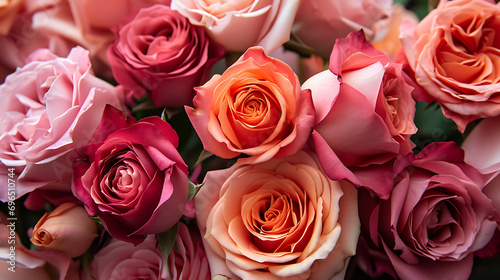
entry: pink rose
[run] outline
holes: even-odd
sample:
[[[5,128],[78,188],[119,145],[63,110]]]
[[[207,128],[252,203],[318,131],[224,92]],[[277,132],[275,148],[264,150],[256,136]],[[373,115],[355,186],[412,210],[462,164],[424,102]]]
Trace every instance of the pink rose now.
[[[31,241],[38,249],[43,250],[51,249],[61,251],[65,253],[71,258],[78,257],[87,251],[94,239],[98,236],[97,232],[98,230],[96,222],[90,218],[84,208],[73,203],[63,203],[57,207],[54,211],[44,214],[37,223],[33,230]]]
[[[369,256],[373,256],[372,263],[364,265],[370,274],[388,273],[395,277],[403,279],[468,279],[473,265],[474,253],[485,246],[490,240],[498,225],[491,202],[482,191],[484,183],[480,173],[470,165],[464,163],[464,152],[453,142],[436,142],[427,146],[417,156],[411,153],[398,158],[394,165],[394,188],[388,201],[375,198],[365,191],[360,191],[359,204],[364,206],[359,208],[362,227],[362,235],[369,249],[360,247],[358,255],[362,256],[371,252]]]
[[[7,167],[14,167],[20,173],[16,183],[16,198],[41,187],[69,191],[72,173],[71,167],[75,149],[82,147],[88,143],[101,118],[104,107],[108,104],[122,108],[122,92],[110,84],[92,75],[91,67],[87,51],[77,46],[66,58],[57,57],[45,49],[35,52],[32,56],[32,61],[8,76],[4,84],[0,85],[0,95],[4,98],[0,106],[0,158],[2,169],[0,176],[3,178],[1,200],[6,202],[7,186]]]
[[[498,53],[500,46],[500,36],[495,35],[500,27],[500,5],[491,0],[464,0],[452,1],[442,0],[436,9],[432,10],[425,18],[416,25],[403,25],[401,30],[403,47],[410,67],[414,72],[415,80],[426,90],[414,97],[419,101],[437,102],[441,107],[445,116],[452,119],[457,125],[460,132],[464,132],[467,124],[476,119],[500,115],[500,73],[496,67],[498,63]]]
[[[252,47],[221,75],[215,75],[205,85],[196,88],[197,94],[193,101],[195,108],[186,107],[186,111],[206,150],[222,158],[231,158],[244,154],[250,156],[239,161],[250,163],[261,162],[276,157],[280,157],[293,154],[302,148],[309,137],[315,117],[310,91],[300,89],[300,84],[298,78],[289,66],[279,60],[266,56],[261,47]]]
[[[333,181],[328,179],[321,169],[314,154],[300,151],[292,156],[276,159],[254,165],[242,165],[237,163],[228,169],[209,171],[205,177],[204,184],[195,198],[197,220],[204,242],[213,277],[219,275],[235,279],[320,279],[343,278],[349,259],[355,252],[359,231],[356,190],[349,182]]]
[[[412,87],[407,83],[408,77],[402,71],[402,64],[392,63],[388,56],[375,49],[370,43],[365,40],[362,32],[351,33],[347,38],[338,39],[332,52],[329,69],[310,78],[303,84],[302,89],[311,89],[317,117],[312,138],[321,163],[326,173],[333,179],[348,179],[357,185],[368,185],[379,195],[387,197],[392,186],[389,178],[382,178],[384,171],[379,172],[380,177],[376,180],[361,173],[364,167],[371,165],[383,165],[401,154],[411,152],[413,145],[409,137],[417,131],[413,120],[415,112],[415,101],[411,98]],[[339,175],[346,165],[358,178],[353,177],[350,171]],[[389,175],[391,167],[389,164]]]
[[[89,267],[90,274],[97,279],[108,279],[113,280],[125,277],[134,279],[197,280],[210,279],[210,272],[207,259],[201,243],[199,232],[189,228],[184,223],[179,223],[179,227],[175,245],[168,257],[168,268],[162,253],[157,245],[157,241],[153,235],[149,235],[144,242],[136,246],[129,243],[114,239],[94,255],[94,258]],[[82,272],[82,279],[88,280],[93,279],[86,272]],[[169,268],[171,276],[169,276]]]
[[[90,215],[99,217],[103,225],[112,236],[118,239],[137,244],[143,241],[147,234],[154,234],[164,232],[176,224],[183,214],[187,201],[189,187],[187,166],[176,149],[178,145],[178,138],[176,133],[169,124],[158,117],[148,117],[137,121],[131,117],[127,117],[115,108],[108,107],[105,111],[99,127],[96,131],[90,144],[84,147],[80,153],[80,157],[74,161],[73,193],[83,202],[87,211]]]
[[[297,9],[299,5],[300,0],[255,0],[241,1],[237,0],[221,1],[193,0],[172,0],[171,8],[176,10],[189,19],[191,23],[203,26],[214,40],[224,46],[227,51],[243,52],[249,47],[258,45],[263,47],[266,51],[266,53],[270,53],[289,40],[290,32]]]
[[[328,59],[336,39],[346,37],[349,33],[358,31],[362,29],[369,40],[377,40],[381,39],[386,35],[392,13],[393,0],[352,0],[348,1],[328,0],[302,0],[296,16],[295,22],[292,30],[305,44],[315,49],[316,52],[325,59]]]
[[[115,30],[117,38],[108,50],[108,56],[114,76],[117,82],[135,91],[148,93],[157,107],[181,107],[185,105],[191,105],[195,93],[193,88],[200,85],[206,81],[206,77],[210,72],[213,65],[224,56],[224,49],[210,40],[202,27],[192,25],[184,16],[164,5],[156,5],[141,9],[133,18],[123,21],[122,25],[118,26]]]

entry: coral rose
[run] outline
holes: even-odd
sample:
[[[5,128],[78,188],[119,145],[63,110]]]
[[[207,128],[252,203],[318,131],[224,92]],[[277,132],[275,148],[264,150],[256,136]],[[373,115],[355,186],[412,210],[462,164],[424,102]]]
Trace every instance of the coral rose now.
[[[315,118],[314,110],[310,92],[306,90],[301,90],[298,78],[291,68],[279,60],[266,56],[261,47],[252,47],[221,75],[214,75],[205,85],[196,88],[197,94],[193,101],[195,108],[186,107],[186,111],[206,150],[222,158],[232,158],[242,154],[251,156],[240,160],[250,163],[261,162],[276,157],[281,157],[295,153],[303,147],[309,137]]]
[[[453,142],[436,142],[426,146],[417,156],[411,153],[398,158],[394,165],[394,188],[388,201],[375,198],[365,191],[359,191],[359,210],[362,227],[362,235],[367,247],[360,246],[359,256],[366,256],[369,251],[374,258],[364,266],[370,274],[378,275],[385,272],[402,279],[468,279],[473,265],[474,253],[485,246],[490,240],[498,225],[492,203],[483,192],[484,182],[480,173],[474,168],[464,162],[464,151]]]
[[[263,47],[267,53],[272,52],[284,43],[289,40],[290,31],[300,0],[251,0],[245,1],[235,0],[223,1],[219,0],[215,1],[203,0],[173,0],[171,4],[172,9],[176,10],[189,19],[193,24],[204,26],[207,31],[213,39],[225,47],[227,51],[243,52],[249,47],[258,45]]]
[[[94,134],[90,144],[82,148],[80,157],[74,161],[73,192],[84,204],[87,211],[90,215],[99,217],[103,225],[112,236],[118,239],[138,244],[144,240],[147,234],[156,234],[167,230],[177,223],[184,211],[187,201],[189,187],[187,166],[176,149],[178,145],[178,138],[176,133],[169,124],[158,117],[148,117],[137,121],[131,117],[128,118],[118,110],[108,107],[105,111],[99,127]]]
[[[110,104],[118,108],[124,107],[122,90],[93,75],[88,52],[80,47],[75,47],[66,58],[57,57],[46,49],[39,50],[31,55],[30,62],[7,77],[5,82],[0,87],[0,94],[3,98],[0,108],[0,158],[2,169],[0,177],[7,176],[5,166],[14,167],[19,175],[16,185],[16,198],[41,187],[69,191],[71,181],[74,150],[87,144],[98,125],[106,104]],[[6,202],[7,186],[2,183],[2,193],[0,199]]]
[[[500,115],[500,79],[498,63],[500,54],[500,5],[491,0],[460,0],[454,1],[442,0],[436,9],[432,10],[425,18],[416,25],[407,24],[402,26],[401,33],[403,46],[409,65],[414,72],[415,80],[426,90],[414,97],[419,101],[437,102],[441,107],[445,116],[452,119],[458,126],[459,131],[464,132],[467,124],[476,119]]]
[[[329,180],[320,168],[314,154],[301,151],[294,155],[254,165],[241,165],[237,163],[228,169],[207,172],[204,184],[195,198],[197,221],[204,239],[206,252],[209,260],[212,276],[220,275],[235,279],[327,279],[335,277],[342,280],[350,257],[354,254],[359,234],[356,193],[354,186],[347,182]]]
[[[108,57],[114,76],[118,83],[136,91],[149,94],[157,107],[181,107],[185,105],[191,105],[195,92],[193,88],[204,83],[214,64],[224,56],[224,48],[210,40],[202,27],[192,25],[184,16],[164,5],[154,5],[150,7],[141,9],[133,18],[124,20],[115,30],[117,38],[108,50]]]
[[[98,235],[97,233],[98,229],[96,222],[90,218],[84,208],[73,203],[63,203],[51,212],[44,214],[34,227],[31,239],[32,243],[40,250],[44,250],[48,249],[61,251],[67,254],[70,258],[74,258],[83,254],[90,246],[93,241]]]
[[[338,39],[331,54],[329,69],[313,76],[303,84],[302,89],[311,89],[317,117],[312,138],[321,163],[326,173],[333,179],[348,179],[357,185],[368,185],[379,195],[387,197],[392,187],[391,178],[380,178],[393,172],[389,163],[384,169],[389,168],[386,172],[381,169],[377,180],[362,174],[364,168],[370,165],[382,165],[402,154],[410,153],[414,145],[409,138],[418,130],[413,121],[415,110],[415,102],[410,94],[414,88],[407,83],[411,80],[402,70],[401,64],[391,62],[390,58],[373,47],[364,37],[362,32],[355,32],[344,38]],[[351,170],[355,174],[357,178],[352,177]],[[344,170],[346,165],[350,170]]]

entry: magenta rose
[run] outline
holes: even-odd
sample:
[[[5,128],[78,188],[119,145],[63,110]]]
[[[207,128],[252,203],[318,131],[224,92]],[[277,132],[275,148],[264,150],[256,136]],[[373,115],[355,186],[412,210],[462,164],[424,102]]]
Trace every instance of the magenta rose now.
[[[78,47],[73,49],[67,58],[57,57],[46,49],[40,49],[31,55],[30,62],[7,77],[5,82],[0,87],[0,94],[3,98],[0,108],[0,162],[2,180],[0,200],[6,201],[7,189],[7,168],[15,168],[18,175],[16,185],[16,198],[42,187],[49,189],[70,191],[74,150],[87,144],[98,125],[107,103],[119,108],[123,107],[123,91],[96,77],[92,73],[88,52],[82,48]]]
[[[403,279],[468,279],[473,265],[474,252],[482,248],[489,242],[498,226],[491,201],[483,192],[484,180],[477,170],[464,162],[464,151],[453,142],[437,142],[427,146],[417,156],[411,153],[398,158],[394,165],[394,188],[389,199],[385,200],[375,198],[365,191],[359,193],[359,211],[362,224],[362,234],[365,246],[361,244],[357,254],[365,261],[363,266],[369,274],[378,275],[384,272]]]
[[[108,107],[104,114],[102,121],[93,138],[92,143],[83,148],[80,153],[80,157],[75,160],[74,171],[73,193],[83,202],[88,213],[92,216],[99,217],[103,225],[113,237],[136,244],[142,242],[148,234],[160,233],[169,229],[180,220],[186,206],[189,187],[187,166],[176,149],[178,145],[178,138],[176,133],[169,124],[157,117],[144,118],[137,122],[131,117],[127,117],[112,107]]]
[[[205,82],[206,75],[210,73],[212,65],[224,57],[224,49],[209,39],[202,27],[193,25],[184,16],[164,5],[156,5],[141,9],[132,19],[128,19],[115,29],[116,39],[108,50],[108,56],[115,79],[121,84],[138,92],[146,90],[157,107],[180,107],[184,105],[192,104],[192,99],[195,93],[193,88]]]
[[[207,259],[201,241],[200,235],[196,227],[188,227],[183,223],[179,223],[178,233],[176,238],[176,242],[167,259],[168,267],[161,251],[157,245],[158,241],[153,235],[149,235],[144,242],[136,246],[129,243],[114,239],[94,255],[94,259],[90,264],[89,269],[90,275],[86,272],[82,272],[82,280],[99,279],[107,279],[112,280],[131,279],[183,280],[186,279],[199,280],[206,280],[210,279],[210,271]]]
[[[392,185],[390,178],[380,178],[387,172],[392,173],[390,165],[381,166],[399,155],[411,152],[413,145],[409,137],[418,130],[413,121],[415,110],[415,102],[410,94],[414,88],[407,83],[411,80],[402,70],[402,64],[392,63],[388,56],[375,49],[370,43],[366,41],[362,32],[357,32],[337,40],[331,55],[329,69],[313,76],[303,84],[302,88],[311,90],[317,117],[312,138],[321,163],[327,174],[333,179],[348,179],[356,184],[368,185],[383,197],[387,197]],[[370,165],[376,165],[379,170],[377,180],[364,174],[364,168]],[[344,170],[346,165],[350,170]]]

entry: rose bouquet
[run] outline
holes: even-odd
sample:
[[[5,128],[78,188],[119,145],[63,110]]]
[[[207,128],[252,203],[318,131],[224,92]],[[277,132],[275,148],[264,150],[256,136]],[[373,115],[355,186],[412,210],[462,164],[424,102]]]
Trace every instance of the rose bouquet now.
[[[0,275],[2,279],[347,279],[439,279],[500,278],[500,250],[500,114],[500,32],[500,5],[492,0],[393,1],[389,0],[250,0],[246,1],[168,0],[13,0],[0,3],[0,123]]]

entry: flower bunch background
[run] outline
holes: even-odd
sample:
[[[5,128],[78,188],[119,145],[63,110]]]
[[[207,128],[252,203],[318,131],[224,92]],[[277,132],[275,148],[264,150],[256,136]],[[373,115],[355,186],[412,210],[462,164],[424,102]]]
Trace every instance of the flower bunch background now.
[[[414,1],[370,0],[240,0],[219,1],[197,0],[13,0],[0,2],[0,152],[0,278],[7,279],[492,279],[499,278],[500,223],[500,108],[499,103],[500,7],[494,0]]]

